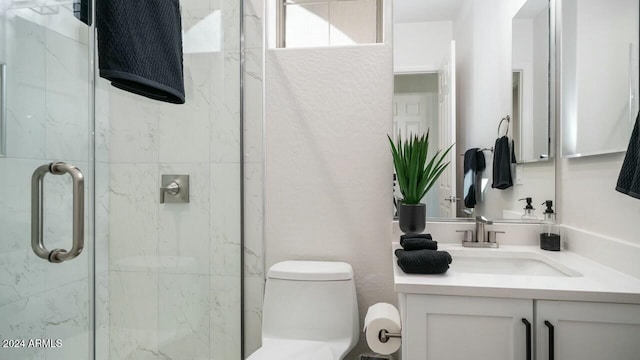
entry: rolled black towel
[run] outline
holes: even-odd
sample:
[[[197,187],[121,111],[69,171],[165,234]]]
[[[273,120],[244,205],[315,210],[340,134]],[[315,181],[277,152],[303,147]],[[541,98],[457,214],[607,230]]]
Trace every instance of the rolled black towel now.
[[[449,269],[449,265],[452,261],[452,257],[448,252],[444,251],[423,250],[407,251],[398,248],[395,252],[397,259],[397,264],[405,273],[412,274],[440,274],[445,272]]]
[[[438,246],[436,241],[423,238],[406,238],[400,240],[400,244],[404,250],[410,251],[415,250],[437,250]]]
[[[404,234],[400,236],[400,241],[402,244],[402,240],[409,238],[420,238],[432,240],[432,235],[430,234]]]

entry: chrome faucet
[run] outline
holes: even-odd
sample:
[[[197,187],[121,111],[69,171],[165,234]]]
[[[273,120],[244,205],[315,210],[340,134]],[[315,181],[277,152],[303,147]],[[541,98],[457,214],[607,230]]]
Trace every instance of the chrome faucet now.
[[[456,232],[463,232],[464,234],[462,245],[466,247],[472,247],[495,248],[499,247],[496,238],[498,233],[505,233],[502,231],[485,231],[485,225],[491,225],[494,223],[490,220],[489,220],[483,216],[477,216],[475,220],[475,233],[471,230],[460,230]]]
[[[485,243],[486,241],[485,235],[486,235],[485,229],[485,225],[491,225],[494,223],[490,220],[489,220],[483,216],[477,216],[475,220],[475,238],[476,236],[475,242],[478,243]]]

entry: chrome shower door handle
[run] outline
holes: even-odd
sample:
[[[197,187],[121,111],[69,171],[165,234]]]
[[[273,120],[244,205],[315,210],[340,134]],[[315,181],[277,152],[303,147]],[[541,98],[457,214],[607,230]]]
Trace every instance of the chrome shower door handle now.
[[[82,252],[84,245],[84,177],[81,171],[75,166],[61,162],[54,162],[52,163],[43,165],[37,168],[32,175],[31,190],[31,243],[33,251],[37,256],[46,260],[52,263],[59,263],[73,259],[78,256]],[[73,222],[72,245],[71,250],[59,249],[48,250],[44,245],[43,226],[43,195],[44,189],[43,182],[44,176],[49,173],[59,175],[69,174],[72,178],[73,184]]]

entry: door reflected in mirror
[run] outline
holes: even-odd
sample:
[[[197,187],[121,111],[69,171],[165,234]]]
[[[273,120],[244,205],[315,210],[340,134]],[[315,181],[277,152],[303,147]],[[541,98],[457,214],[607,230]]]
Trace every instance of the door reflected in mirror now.
[[[452,100],[451,75],[451,66],[447,68],[446,61],[442,69],[438,72],[413,73],[395,74],[394,79],[393,120],[393,138],[400,136],[404,139],[429,132],[428,158],[432,157],[437,151],[447,149],[454,141],[451,133],[455,134],[455,109],[451,108],[456,105]],[[429,217],[455,217],[456,210],[455,179],[455,148],[445,158],[449,165],[440,176],[436,185],[423,198],[421,202],[426,205],[426,211]],[[394,205],[402,198],[399,188],[394,186]]]

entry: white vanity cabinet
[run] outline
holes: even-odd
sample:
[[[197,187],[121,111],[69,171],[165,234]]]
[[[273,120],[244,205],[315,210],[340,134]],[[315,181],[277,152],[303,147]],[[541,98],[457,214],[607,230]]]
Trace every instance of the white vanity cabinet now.
[[[526,359],[526,326],[521,319],[527,319],[533,328],[533,300],[430,295],[410,294],[401,294],[401,302],[403,326],[402,360],[466,360],[470,359],[487,360],[499,360]]]
[[[578,360],[597,359],[636,360],[640,359],[640,305],[562,301],[536,301],[536,316],[537,360]],[[550,353],[550,346],[553,342],[553,357]],[[553,327],[552,335],[549,327]]]
[[[530,359],[545,360],[599,360],[603,359],[622,360],[640,360],[640,305],[562,301],[550,301],[519,299],[415,294],[400,294],[403,326],[402,360],[466,360],[470,359],[491,360],[526,360]],[[528,357],[527,341],[531,346],[531,357]],[[550,356],[551,340],[554,356]]]

